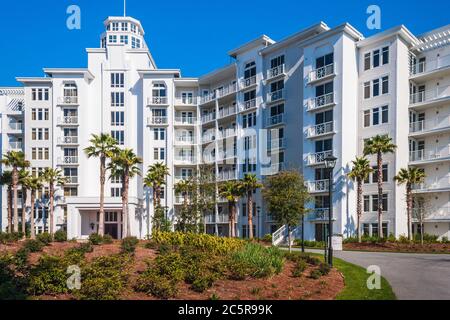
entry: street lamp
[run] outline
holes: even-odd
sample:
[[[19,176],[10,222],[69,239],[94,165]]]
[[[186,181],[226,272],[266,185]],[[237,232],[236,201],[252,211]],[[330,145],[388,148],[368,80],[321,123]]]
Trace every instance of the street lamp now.
[[[329,175],[329,203],[330,201],[329,208],[329,228],[328,232],[329,236],[328,257],[328,262],[331,267],[333,266],[333,250],[332,246],[333,226],[332,222],[333,212],[333,202],[332,198],[333,184],[333,173],[334,169],[336,166],[337,158],[332,155],[329,155],[325,160],[325,167],[328,171]]]

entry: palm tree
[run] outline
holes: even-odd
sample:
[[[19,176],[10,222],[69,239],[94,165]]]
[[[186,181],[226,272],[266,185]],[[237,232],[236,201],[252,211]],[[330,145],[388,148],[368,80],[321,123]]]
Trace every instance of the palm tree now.
[[[133,150],[129,149],[125,149],[119,150],[113,155],[111,162],[108,167],[109,170],[111,170],[111,177],[122,177],[122,206],[124,225],[125,232],[122,232],[123,239],[131,235],[130,228],[129,220],[128,201],[129,183],[130,179],[140,174],[139,164],[142,164],[143,160],[135,154]]]
[[[21,185],[22,193],[22,224],[21,224],[23,236],[26,237],[26,220],[27,198],[28,194],[29,186],[30,173],[26,170],[22,168],[19,172],[19,184]]]
[[[242,189],[245,193],[247,198],[247,208],[249,235],[249,239],[253,239],[254,235],[253,234],[253,193],[258,189],[262,188],[263,186],[258,181],[256,175],[252,174],[246,174],[244,178],[245,179],[241,179]]]
[[[357,157],[355,161],[353,161],[353,167],[352,171],[348,174],[349,178],[357,182],[357,228],[358,240],[360,244],[362,240],[360,223],[362,215],[362,198],[363,188],[362,190],[363,182],[370,176],[368,175],[374,171],[370,165],[369,160],[363,157]]]
[[[90,140],[91,146],[84,149],[85,153],[88,158],[100,158],[100,204],[99,221],[99,225],[98,234],[103,237],[104,233],[104,221],[105,217],[104,210],[104,206],[106,175],[107,168],[106,167],[106,162],[108,158],[112,158],[116,149],[118,145],[117,141],[111,136],[107,134],[96,135],[94,134]]]
[[[149,188],[152,188],[153,192],[153,203],[155,208],[161,205],[161,191],[162,187],[166,184],[166,177],[171,175],[168,167],[163,163],[156,163],[148,168],[147,174],[144,180],[144,185]]]
[[[31,232],[30,237],[31,235],[31,239],[35,239],[36,238],[35,229],[35,218],[34,214],[35,210],[36,193],[37,191],[42,189],[43,187],[42,181],[40,177],[30,177],[28,182],[28,186],[31,192],[30,200],[31,202],[30,212]]]
[[[10,234],[12,231],[12,172],[10,171],[5,171],[1,174],[0,179],[0,184],[4,186],[7,186],[7,198],[8,206],[7,211],[8,231]]]
[[[394,153],[397,147],[393,142],[392,138],[387,135],[378,135],[366,141],[364,149],[364,156],[372,155],[376,155],[377,157],[378,195],[378,234],[380,239],[384,238],[383,237],[383,227],[382,223],[383,207],[383,154]]]
[[[19,232],[18,223],[18,214],[17,201],[18,199],[17,190],[19,182],[19,172],[18,174],[20,168],[25,168],[29,167],[30,163],[25,158],[25,154],[20,151],[11,151],[4,155],[1,161],[4,165],[12,168],[12,181],[13,199],[14,221],[14,232]]]
[[[239,181],[229,181],[219,186],[219,196],[226,199],[228,201],[229,215],[229,237],[236,237],[236,228],[235,230],[236,222],[236,205],[240,198],[243,194],[243,190],[242,185]]]
[[[423,170],[416,168],[411,168],[407,169],[401,169],[398,174],[394,179],[399,185],[406,184],[406,190],[407,212],[408,234],[409,241],[413,240],[412,237],[412,221],[413,199],[413,194],[412,189],[413,185],[420,184],[425,181],[426,176]]]
[[[189,195],[192,190],[193,186],[193,184],[191,180],[183,180],[175,184],[174,188],[175,194],[179,194],[183,196],[183,209],[184,213],[181,214],[182,217],[185,216],[187,211],[188,211],[189,201]],[[181,223],[181,231],[186,232],[185,227],[186,219],[182,218],[183,219],[180,219],[178,224],[180,225]]]
[[[49,232],[52,236],[54,233],[53,223],[54,217],[54,206],[55,186],[64,186],[65,183],[67,183],[67,178],[63,176],[62,171],[58,169],[46,168],[43,172],[41,176],[43,181],[47,182],[49,186],[50,207],[49,218],[50,227],[49,225]]]

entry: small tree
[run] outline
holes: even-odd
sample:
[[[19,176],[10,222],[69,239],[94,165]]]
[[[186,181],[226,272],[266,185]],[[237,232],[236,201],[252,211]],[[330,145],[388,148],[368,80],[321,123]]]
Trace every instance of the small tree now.
[[[52,236],[54,233],[54,211],[55,191],[56,186],[63,186],[67,182],[67,178],[63,176],[62,171],[58,169],[46,168],[41,176],[43,181],[45,181],[49,186],[50,207],[49,218],[49,232]]]
[[[236,213],[237,209],[236,206],[239,199],[243,195],[243,191],[242,184],[238,181],[229,181],[219,186],[219,196],[226,199],[228,201],[229,217],[229,237],[236,237]]]
[[[40,177],[30,177],[28,185],[31,192],[31,194],[30,198],[31,202],[30,212],[31,234],[30,232],[31,239],[35,239],[36,238],[35,225],[35,211],[36,193],[37,191],[43,189],[43,185]]]
[[[258,182],[257,176],[253,174],[246,174],[244,178],[241,181],[242,188],[245,192],[247,199],[247,210],[249,234],[249,239],[253,239],[254,236],[253,231],[253,210],[254,202],[253,193],[257,190],[263,187],[263,185],[262,184]]]
[[[8,205],[7,211],[7,215],[8,231],[10,234],[13,230],[12,229],[12,199],[13,195],[12,188],[12,172],[10,171],[4,171],[1,175],[0,180],[0,184],[4,186],[7,186],[7,207]]]
[[[194,226],[194,231],[197,226],[198,222],[194,220],[197,215],[195,214],[193,219],[191,212],[193,211],[190,207],[190,200],[191,196],[194,191],[193,189],[193,185],[191,180],[182,180],[175,185],[175,194],[183,196],[183,204],[181,209],[177,215],[177,230],[183,232],[192,231],[192,226]]]
[[[439,213],[439,209],[434,206],[431,200],[424,197],[418,196],[413,196],[413,202],[412,219],[416,220],[419,224],[421,228],[421,234],[420,232],[421,241],[421,245],[424,246],[424,225],[427,219],[433,216],[433,218],[439,218],[438,216],[442,215],[444,219],[444,214]]]
[[[286,225],[288,229],[289,250],[292,251],[292,242],[291,236],[292,228],[298,226],[302,218],[306,211],[306,203],[311,200],[302,175],[295,171],[286,171],[267,178],[263,188],[263,196],[267,204],[267,208],[275,220],[280,225]]]
[[[29,172],[22,168],[19,172],[19,184],[21,185],[22,193],[22,216],[21,231],[23,235],[23,237],[26,237],[26,218],[27,202],[28,192],[30,185],[30,177]]]

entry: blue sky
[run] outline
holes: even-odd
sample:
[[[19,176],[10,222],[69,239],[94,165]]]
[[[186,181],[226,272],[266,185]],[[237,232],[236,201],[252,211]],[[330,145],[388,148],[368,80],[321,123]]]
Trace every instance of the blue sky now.
[[[380,5],[382,14],[382,30],[404,23],[416,35],[450,23],[449,15],[450,5],[449,0],[434,0],[420,1],[412,0],[382,1],[350,0],[346,1],[244,0],[239,1],[175,0],[162,1],[134,0],[127,0],[127,14],[142,21],[146,34],[146,40],[159,68],[181,68],[183,76],[198,76],[229,63],[228,51],[264,33],[277,41],[310,25],[322,20],[332,27],[348,21],[367,37],[375,32],[366,28],[366,8],[372,4]],[[0,13],[1,54],[0,65],[0,86],[16,86],[15,76],[42,76],[42,67],[87,67],[86,47],[99,47],[99,37],[103,30],[103,20],[110,15],[123,15],[123,0],[28,0],[18,1],[4,0]],[[66,28],[67,6],[77,4],[81,9],[81,30],[71,31]]]

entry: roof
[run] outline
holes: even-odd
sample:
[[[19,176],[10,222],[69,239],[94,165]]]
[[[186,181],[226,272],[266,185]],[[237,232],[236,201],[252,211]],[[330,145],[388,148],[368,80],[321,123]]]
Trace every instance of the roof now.
[[[17,77],[16,80],[25,84],[28,83],[45,83],[52,82],[52,78],[46,77]]]
[[[181,71],[178,69],[155,69],[153,70],[137,70],[138,72],[141,76],[146,75],[175,75],[173,76],[177,78],[181,77]]]
[[[267,46],[271,45],[275,43],[275,41],[270,38],[266,35],[261,35],[261,36],[242,45],[228,52],[228,53],[231,57],[236,58],[236,56],[240,54],[261,46]]]
[[[414,34],[407,29],[403,24],[399,26],[395,27],[374,35],[368,38],[362,40],[358,42],[357,46],[362,47],[371,44],[371,43],[383,41],[394,36],[398,36],[411,45],[415,44],[419,41]]]
[[[44,68],[43,70],[45,74],[46,74],[51,77],[55,74],[72,75],[82,75],[88,79],[91,80],[95,79],[95,77],[88,69],[84,68]]]
[[[413,50],[422,51],[430,50],[436,48],[448,45],[450,45],[450,24],[447,25],[418,36],[419,42],[414,46]]]
[[[199,78],[199,83],[201,84],[210,82],[212,79],[217,78],[224,78],[236,72],[236,67],[235,63],[233,63],[225,66],[221,68],[215,70]]]
[[[140,21],[132,17],[128,16],[110,16],[106,18],[104,22],[105,28],[110,22],[115,21],[127,21],[131,22],[135,24],[141,29],[143,37],[145,34],[144,30]]]

